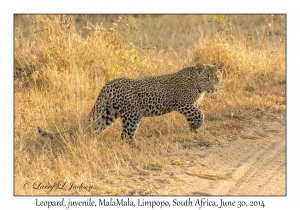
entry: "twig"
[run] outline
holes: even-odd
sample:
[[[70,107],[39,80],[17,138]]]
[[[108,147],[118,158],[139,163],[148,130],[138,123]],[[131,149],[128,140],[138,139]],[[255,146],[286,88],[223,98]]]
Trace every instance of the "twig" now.
[[[186,174],[192,176],[196,176],[202,178],[214,180],[223,180],[227,179],[227,177],[214,175],[204,174],[197,174],[186,172],[185,172]]]
[[[69,22],[66,27],[68,30],[70,26],[73,22],[74,22],[75,18],[79,15],[75,15]]]
[[[269,16],[267,15],[266,14],[266,19],[265,20],[266,24],[265,31],[261,44],[259,50],[260,51],[265,40],[265,38],[267,34],[269,25],[269,21],[267,20],[269,20]]]

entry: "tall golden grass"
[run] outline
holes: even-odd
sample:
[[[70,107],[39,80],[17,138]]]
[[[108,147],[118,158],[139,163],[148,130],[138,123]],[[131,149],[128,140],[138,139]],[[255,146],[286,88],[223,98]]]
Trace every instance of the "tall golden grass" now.
[[[115,15],[16,15],[14,39],[15,46],[14,55],[14,159],[14,195],[118,195],[155,194],[151,187],[142,185],[136,175],[155,175],[169,171],[172,164],[185,166],[186,162],[193,162],[198,158],[194,152],[211,145],[218,145],[224,143],[225,139],[233,138],[255,118],[259,119],[265,111],[284,112],[286,74],[285,63],[286,59],[285,46],[285,15],[279,15]],[[205,113],[205,123],[198,134],[190,133],[185,117],[175,112],[161,116],[142,119],[136,134],[138,145],[134,148],[119,138],[121,131],[121,124],[119,120],[93,140],[88,140],[81,134],[75,139],[67,136],[60,141],[42,139],[36,135],[36,125],[40,126],[47,131],[61,131],[81,122],[91,109],[100,90],[108,81],[122,77],[140,78],[145,76],[167,74],[198,62],[215,64],[222,60],[226,67],[219,93],[206,96],[199,108]],[[61,181],[81,183],[94,186],[92,190],[41,190],[33,189],[33,183],[53,184]]]

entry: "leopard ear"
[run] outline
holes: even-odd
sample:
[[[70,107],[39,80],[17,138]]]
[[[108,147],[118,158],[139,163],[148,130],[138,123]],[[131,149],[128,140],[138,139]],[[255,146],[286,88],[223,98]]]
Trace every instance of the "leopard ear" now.
[[[196,65],[197,69],[199,69],[203,70],[205,68],[203,64],[201,63],[197,63]]]
[[[224,63],[223,62],[219,62],[215,67],[215,70],[221,69],[224,65]]]

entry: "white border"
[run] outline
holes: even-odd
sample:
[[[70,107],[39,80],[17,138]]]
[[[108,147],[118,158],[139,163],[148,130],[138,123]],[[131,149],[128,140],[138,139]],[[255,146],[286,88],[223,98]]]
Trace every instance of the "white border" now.
[[[288,160],[287,167],[287,197],[231,197],[234,200],[264,200],[267,206],[263,209],[283,209],[287,208],[292,209],[296,209],[298,205],[299,173],[299,138],[296,132],[299,128],[298,118],[299,116],[299,92],[297,88],[299,84],[299,72],[297,62],[300,58],[298,50],[300,37],[299,34],[299,18],[298,5],[285,1],[260,1],[256,0],[248,1],[222,1],[218,0],[210,1],[193,1],[189,0],[181,1],[142,1],[138,0],[132,1],[85,1],[35,1],[31,0],[23,1],[20,0],[16,1],[7,1],[1,4],[0,23],[1,28],[0,39],[1,65],[0,69],[1,87],[1,126],[1,153],[0,163],[1,168],[0,197],[0,205],[7,209],[35,208],[35,197],[13,197],[13,100],[13,14],[20,13],[118,13],[207,13],[287,13],[287,19],[287,115],[287,146],[288,152],[287,156]],[[157,200],[172,200],[172,197],[153,197]],[[46,200],[57,199],[61,197],[37,197]],[[85,197],[66,197],[75,200],[85,200]],[[220,197],[207,197],[210,199],[220,200]],[[94,201],[99,198],[93,197]],[[230,197],[223,197],[226,199]]]

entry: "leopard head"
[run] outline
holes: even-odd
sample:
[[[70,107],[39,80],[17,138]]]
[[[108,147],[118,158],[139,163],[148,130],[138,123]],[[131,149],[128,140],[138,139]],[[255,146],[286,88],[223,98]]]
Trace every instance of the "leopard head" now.
[[[221,78],[220,77],[217,73],[217,71],[223,68],[224,64],[223,62],[220,62],[216,65],[211,65],[199,63],[196,64],[197,73],[198,79],[197,81],[198,85],[197,85],[200,92],[204,91],[211,92],[216,92],[216,90],[215,85],[219,84]]]

